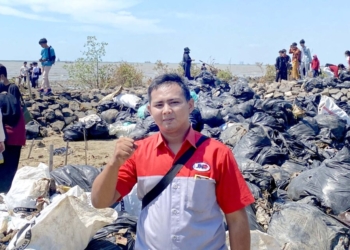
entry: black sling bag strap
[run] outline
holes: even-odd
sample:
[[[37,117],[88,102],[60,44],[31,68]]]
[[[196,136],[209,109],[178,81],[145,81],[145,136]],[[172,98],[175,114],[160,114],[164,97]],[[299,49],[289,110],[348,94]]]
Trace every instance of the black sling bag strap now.
[[[170,184],[177,174],[188,160],[192,157],[195,151],[204,141],[208,139],[209,138],[203,135],[202,135],[200,139],[198,140],[196,144],[196,148],[192,147],[181,156],[174,164],[171,168],[155,187],[145,195],[142,201],[142,210],[146,207],[165,190],[169,184]]]

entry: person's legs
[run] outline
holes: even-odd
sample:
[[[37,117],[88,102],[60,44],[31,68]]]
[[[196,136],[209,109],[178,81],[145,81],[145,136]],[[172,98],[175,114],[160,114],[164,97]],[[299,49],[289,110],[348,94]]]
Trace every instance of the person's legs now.
[[[190,73],[191,64],[190,66],[187,62],[185,65],[185,77],[187,77],[190,81],[191,77],[191,71]]]
[[[294,80],[298,80],[299,78],[298,69],[299,71],[298,66],[299,66],[297,62],[295,61],[293,61],[292,64],[292,77]]]
[[[305,70],[305,66],[304,62],[301,62],[299,68],[299,72],[302,80],[303,79],[305,78],[305,73],[304,75]]]
[[[278,82],[279,82],[279,81],[281,78],[281,72],[279,71],[277,72],[276,73],[276,77],[275,81]]]
[[[51,68],[51,66],[44,66],[43,69],[43,75],[42,73],[43,77],[42,84],[42,89],[47,91],[48,89],[52,90],[51,89],[49,82],[49,72]]]
[[[3,152],[4,162],[3,164],[0,164],[0,193],[4,192],[5,193],[6,193],[10,190],[12,183],[13,180],[18,167],[20,157],[21,147],[22,146],[19,146],[5,145],[5,151]]]
[[[287,70],[284,70],[280,72],[281,76],[281,80],[288,80],[288,75],[287,77],[288,73]]]

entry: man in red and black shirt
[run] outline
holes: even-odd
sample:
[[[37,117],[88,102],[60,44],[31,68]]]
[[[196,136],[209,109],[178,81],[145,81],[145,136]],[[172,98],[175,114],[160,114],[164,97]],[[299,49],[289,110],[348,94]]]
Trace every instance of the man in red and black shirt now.
[[[231,150],[221,143],[213,139],[207,139],[197,148],[196,144],[202,135],[191,128],[189,117],[194,108],[194,102],[191,98],[189,90],[181,77],[175,74],[165,74],[154,79],[148,90],[149,100],[149,111],[159,128],[160,132],[146,139],[136,142],[129,138],[121,138],[117,140],[114,154],[103,171],[95,180],[92,190],[92,202],[95,207],[100,208],[107,207],[128,194],[136,183],[138,195],[141,199],[157,184],[179,158],[191,148],[195,148],[194,154],[183,166],[170,184],[165,188],[163,192],[141,211],[138,223],[135,249],[227,249],[225,242],[225,231],[222,211],[225,215],[229,231],[230,245],[232,250],[242,249],[246,250],[250,249],[250,237],[248,219],[244,208],[255,201],[241,174]]]

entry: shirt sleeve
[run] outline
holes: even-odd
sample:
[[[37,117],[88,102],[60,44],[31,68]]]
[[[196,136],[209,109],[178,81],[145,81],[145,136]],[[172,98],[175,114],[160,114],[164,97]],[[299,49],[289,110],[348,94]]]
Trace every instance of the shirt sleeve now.
[[[129,193],[137,182],[137,178],[135,160],[135,154],[129,159],[121,166],[119,171],[116,189],[119,193],[122,196],[118,199],[120,200]]]
[[[237,163],[233,156],[232,152],[228,149],[224,151],[222,157],[220,157],[219,168],[220,173],[217,181],[216,192],[217,200],[220,207],[225,214],[228,214],[240,210],[249,205],[255,201],[253,196],[246,183],[242,175],[239,170]]]
[[[0,108],[0,142],[4,142],[5,141],[5,137],[4,128],[2,120],[2,113]]]

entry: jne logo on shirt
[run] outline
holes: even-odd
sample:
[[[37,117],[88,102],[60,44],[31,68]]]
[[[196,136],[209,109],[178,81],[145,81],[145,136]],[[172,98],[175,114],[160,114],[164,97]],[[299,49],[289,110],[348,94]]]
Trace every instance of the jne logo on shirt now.
[[[200,163],[196,163],[193,165],[193,169],[201,172],[205,172],[210,170],[210,166],[206,163],[202,163],[204,162]]]

